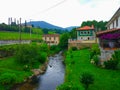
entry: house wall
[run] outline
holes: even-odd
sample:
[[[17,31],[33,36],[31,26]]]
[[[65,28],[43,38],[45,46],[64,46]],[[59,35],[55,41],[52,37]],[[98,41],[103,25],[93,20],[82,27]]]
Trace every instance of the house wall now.
[[[46,41],[47,44],[52,45],[58,45],[59,43],[59,37],[53,37],[55,36],[51,37],[53,36],[49,37],[50,36],[46,37],[42,37],[43,40]]]
[[[119,16],[113,20],[110,25],[107,26],[107,29],[120,28],[120,16]],[[118,27],[116,23],[116,22],[118,18]]]
[[[81,31],[77,31],[77,40],[95,40],[95,34],[93,30],[85,30],[83,31],[82,29]]]

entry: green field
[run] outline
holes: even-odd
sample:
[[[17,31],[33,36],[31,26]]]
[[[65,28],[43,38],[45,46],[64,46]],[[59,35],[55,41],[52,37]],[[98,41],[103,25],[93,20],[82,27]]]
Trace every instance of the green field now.
[[[19,32],[12,32],[0,31],[0,40],[19,40],[20,35]],[[30,33],[23,33],[22,31],[21,35],[21,39],[26,40],[31,40],[29,39],[36,40],[41,39],[41,35],[35,34],[31,34],[31,38],[30,35]]]
[[[89,89],[87,90],[120,90],[120,71],[118,70],[109,70],[103,69],[92,64],[91,64],[89,59],[90,51],[86,49],[82,50],[76,51],[72,51],[72,55],[71,53],[67,53],[67,56],[65,61],[66,65],[66,70],[65,83],[62,85],[66,85],[68,82],[72,82],[72,83],[81,87],[82,87],[82,84],[80,82],[80,77],[83,72],[88,72],[94,75],[94,80],[95,78],[94,84],[90,85]],[[73,55],[72,57],[70,56]],[[65,90],[67,90],[66,88]],[[82,90],[81,88],[80,90]]]

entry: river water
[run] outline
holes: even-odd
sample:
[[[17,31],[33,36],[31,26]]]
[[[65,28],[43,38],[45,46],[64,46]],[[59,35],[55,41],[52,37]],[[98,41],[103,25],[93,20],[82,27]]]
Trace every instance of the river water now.
[[[65,68],[62,61],[63,59],[62,54],[61,56],[61,51],[60,53],[53,56],[49,57],[49,63],[45,74],[39,76],[39,83],[37,88],[35,89],[38,90],[55,90],[57,86],[63,83],[64,81]]]

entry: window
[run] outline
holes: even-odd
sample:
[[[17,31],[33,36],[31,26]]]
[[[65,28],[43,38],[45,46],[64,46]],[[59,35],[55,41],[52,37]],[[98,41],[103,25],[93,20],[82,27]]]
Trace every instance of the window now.
[[[82,34],[83,34],[82,30],[81,33]]]
[[[86,32],[83,33],[86,34]]]
[[[116,28],[118,25],[118,17],[116,20]]]
[[[51,37],[49,37],[49,40],[51,40]]]
[[[113,29],[114,27],[114,21],[113,23]]]
[[[89,34],[90,34],[89,30],[88,33]]]

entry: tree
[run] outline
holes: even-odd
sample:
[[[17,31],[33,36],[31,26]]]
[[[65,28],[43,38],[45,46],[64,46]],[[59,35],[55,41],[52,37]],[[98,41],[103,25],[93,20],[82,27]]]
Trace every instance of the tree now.
[[[85,89],[86,90],[87,90],[90,84],[93,84],[94,80],[93,75],[89,73],[85,72],[84,72],[81,77],[80,80],[80,82],[84,85]]]
[[[61,35],[60,39],[60,43],[59,44],[60,48],[65,49],[69,46],[68,45],[69,33],[65,33]]]
[[[73,28],[70,32],[70,38],[74,38],[73,39],[75,38],[76,40],[77,36],[76,28]]]

